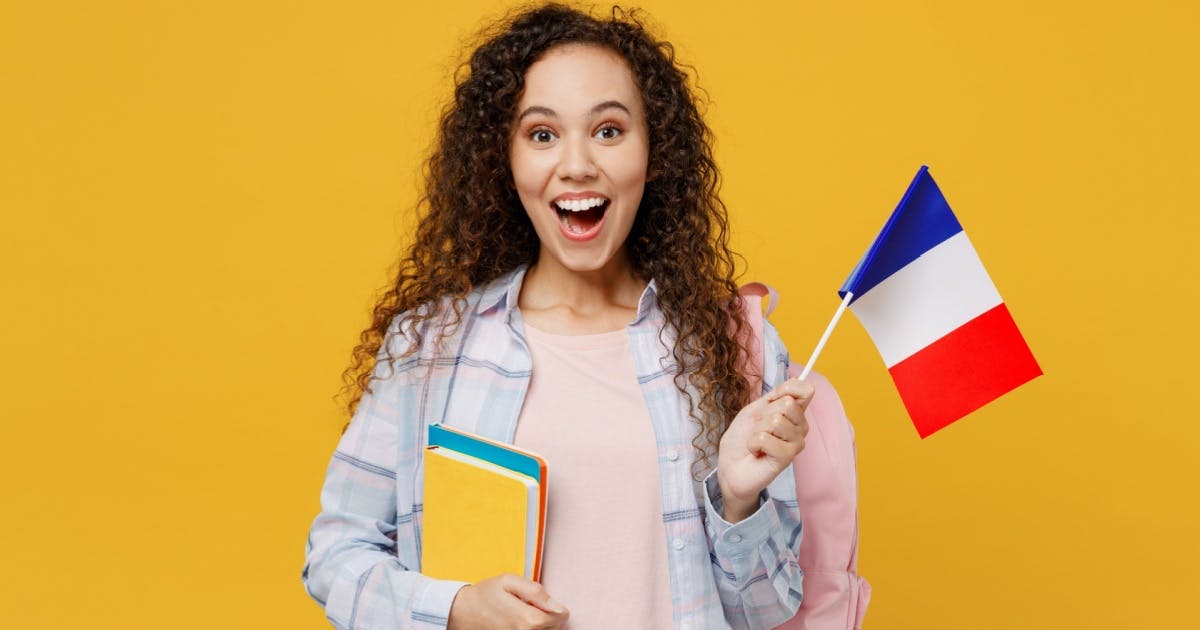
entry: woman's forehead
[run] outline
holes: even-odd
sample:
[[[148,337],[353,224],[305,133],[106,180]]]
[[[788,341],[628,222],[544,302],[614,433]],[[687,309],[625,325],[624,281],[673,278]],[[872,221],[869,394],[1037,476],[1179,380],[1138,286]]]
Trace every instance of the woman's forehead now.
[[[556,111],[563,109],[577,113],[588,110],[597,104],[608,101],[620,101],[633,112],[642,109],[641,94],[635,82],[631,68],[621,55],[610,49],[594,45],[570,44],[550,49],[526,70],[524,89],[518,106],[518,112],[530,106],[546,107]]]

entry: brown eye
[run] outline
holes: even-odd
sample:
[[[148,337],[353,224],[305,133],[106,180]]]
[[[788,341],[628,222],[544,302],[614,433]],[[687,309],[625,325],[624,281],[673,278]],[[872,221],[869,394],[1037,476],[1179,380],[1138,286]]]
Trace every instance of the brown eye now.
[[[606,140],[614,139],[619,136],[622,132],[618,127],[612,125],[608,125],[601,128],[595,133],[595,137]]]
[[[535,143],[546,143],[551,142],[555,139],[555,135],[551,131],[544,129],[537,129],[530,133],[530,139]]]

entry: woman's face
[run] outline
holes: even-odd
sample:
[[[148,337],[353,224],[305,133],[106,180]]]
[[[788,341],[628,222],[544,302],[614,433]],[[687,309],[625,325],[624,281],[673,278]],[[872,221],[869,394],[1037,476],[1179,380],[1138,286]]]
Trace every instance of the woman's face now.
[[[642,98],[627,64],[618,54],[602,47],[574,44],[551,49],[526,71],[524,91],[517,105],[510,154],[511,167],[517,193],[541,241],[539,265],[556,264],[575,272],[596,271],[626,264],[624,246],[643,194],[647,173],[648,135]]]

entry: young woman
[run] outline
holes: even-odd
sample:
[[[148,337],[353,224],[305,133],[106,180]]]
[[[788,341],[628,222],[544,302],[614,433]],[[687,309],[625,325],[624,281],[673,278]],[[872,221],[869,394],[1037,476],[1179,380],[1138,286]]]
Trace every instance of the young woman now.
[[[353,416],[332,458],[308,544],[304,583],[335,626],[346,628],[770,628],[790,618],[800,604],[802,576],[794,555],[801,529],[789,464],[804,444],[810,384],[786,380],[787,352],[768,324],[763,366],[743,366],[733,264],[707,129],[669,43],[653,39],[634,18],[620,11],[602,20],[563,6],[550,5],[525,12],[497,26],[471,56],[440,125],[438,144],[427,166],[427,188],[415,242],[375,312],[349,367]],[[420,574],[422,451],[429,423],[441,422],[536,451],[546,459],[551,477],[542,583],[506,574],[468,585]],[[747,369],[761,373],[765,391],[750,391]]]

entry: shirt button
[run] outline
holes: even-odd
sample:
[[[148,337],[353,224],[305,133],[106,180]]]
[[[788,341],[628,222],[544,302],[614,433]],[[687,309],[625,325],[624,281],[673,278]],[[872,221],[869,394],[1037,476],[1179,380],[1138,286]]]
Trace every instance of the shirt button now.
[[[737,534],[733,534],[728,537],[729,542],[734,543],[738,543],[742,541],[742,537]]]
[[[682,550],[685,546],[684,540],[680,538],[673,539],[672,545],[675,550]]]
[[[672,449],[667,452],[667,457],[670,461],[674,462],[674,461],[678,460],[679,456],[678,452]]]

